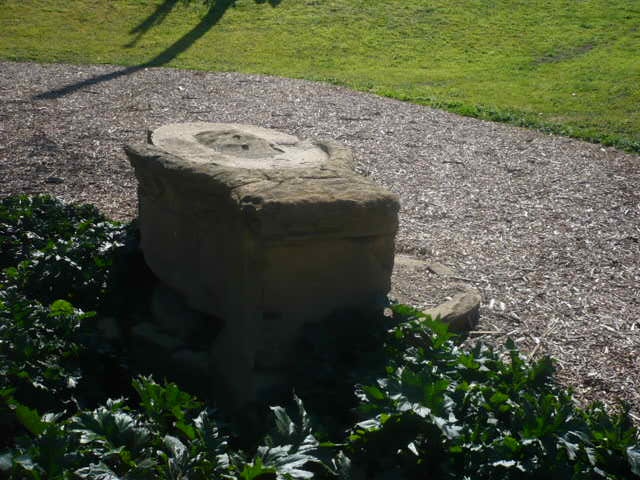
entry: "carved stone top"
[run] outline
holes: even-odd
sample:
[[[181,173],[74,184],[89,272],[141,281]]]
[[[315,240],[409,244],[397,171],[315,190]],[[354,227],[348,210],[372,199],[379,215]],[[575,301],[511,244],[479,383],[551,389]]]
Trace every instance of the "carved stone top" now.
[[[162,126],[151,134],[151,144],[126,146],[126,150],[138,177],[140,194],[149,202],[169,198],[174,209],[186,204],[191,212],[210,212],[214,206],[240,211],[247,225],[264,240],[278,240],[307,237],[361,237],[395,233],[397,229],[399,204],[396,196],[353,170],[353,154],[349,149],[330,140],[305,141],[281,132],[248,125],[209,123],[187,123]]]
[[[190,161],[234,168],[267,169],[302,168],[318,166],[327,161],[329,157],[327,153],[322,147],[307,140],[303,141],[294,136],[273,130],[247,125],[211,123],[185,123],[165,125],[154,131],[151,138],[153,144],[167,152]]]

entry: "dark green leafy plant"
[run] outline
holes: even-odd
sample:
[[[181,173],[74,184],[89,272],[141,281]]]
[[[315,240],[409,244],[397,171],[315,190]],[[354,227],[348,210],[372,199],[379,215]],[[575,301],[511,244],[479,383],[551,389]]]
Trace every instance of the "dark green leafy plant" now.
[[[65,420],[52,416],[45,416],[39,419],[40,427],[32,436],[20,439],[14,449],[0,454],[0,470],[8,479],[77,478],[92,480],[119,479],[204,479],[219,478],[253,480],[270,478],[286,480],[291,479],[307,479],[315,476],[308,465],[320,466],[320,476],[332,475],[332,470],[324,465],[317,453],[321,447],[313,435],[307,414],[300,400],[296,399],[301,423],[296,425],[282,407],[273,407],[276,424],[276,434],[266,438],[253,455],[230,449],[226,436],[222,434],[211,411],[203,409],[195,416],[172,422],[166,420],[175,416],[176,409],[186,405],[189,412],[200,402],[170,383],[159,385],[149,377],[142,377],[135,380],[137,390],[141,396],[142,412],[131,408],[122,400],[108,400],[105,405],[90,411],[83,411]],[[149,399],[163,399],[158,403],[148,404]]]
[[[102,307],[108,296],[118,290],[118,259],[126,258],[125,251],[133,247],[135,232],[132,227],[108,221],[93,207],[68,205],[47,196],[28,197],[20,196],[0,200],[0,270],[4,270],[4,282],[18,286],[23,293],[44,303],[50,303],[61,298],[87,310],[95,310]]]
[[[445,326],[406,306],[395,305],[393,318],[356,318],[347,313],[310,332],[303,348],[311,363],[300,362],[301,372],[293,376],[299,391],[320,414],[310,417],[299,398],[294,396],[296,416],[281,407],[271,407],[275,422],[273,433],[238,450],[224,433],[213,411],[173,383],[158,384],[150,377],[136,377],[131,383],[139,401],[107,400],[97,383],[86,383],[82,376],[96,376],[90,365],[105,364],[98,337],[92,330],[92,316],[73,306],[118,312],[114,298],[127,297],[122,288],[123,273],[131,272],[134,229],[107,222],[91,207],[70,207],[47,197],[19,197],[0,201],[0,390],[0,478],[15,479],[240,479],[244,480],[329,478],[356,479],[472,478],[477,479],[627,479],[640,477],[640,441],[624,407],[612,416],[598,403],[584,410],[576,407],[570,393],[555,384],[553,362],[547,358],[529,364],[509,342],[503,352],[481,345],[462,350]],[[349,434],[342,445],[317,440],[339,437],[346,429]],[[320,438],[311,427],[319,417],[324,424]],[[89,391],[97,392],[98,403],[86,402]]]
[[[47,196],[26,197],[20,196],[0,200],[0,425],[8,434],[0,437],[0,444],[11,441],[13,436],[24,429],[31,431],[37,426],[35,411],[73,411],[77,408],[78,394],[101,391],[99,386],[107,382],[104,366],[97,369],[102,375],[92,381],[81,383],[82,371],[88,372],[95,366],[120,364],[108,357],[104,343],[91,330],[94,313],[86,313],[72,305],[71,300],[93,309],[105,309],[110,299],[122,297],[118,288],[124,273],[123,264],[133,256],[128,253],[133,247],[134,229],[109,222],[92,206],[71,206]],[[90,349],[84,348],[91,339]]]
[[[361,386],[358,392],[361,403],[359,409],[364,418],[351,431],[348,448],[355,464],[369,475],[381,472],[401,478],[418,478],[429,472],[430,478],[460,478],[466,474],[469,478],[503,479],[537,478],[578,479],[597,478],[628,479],[637,473],[638,434],[624,411],[611,417],[599,406],[584,411],[576,407],[571,395],[553,381],[553,364],[547,357],[530,365],[521,357],[512,342],[507,344],[507,360],[483,344],[464,352],[457,346],[443,324],[432,322],[419,312],[398,306],[395,312],[409,318],[391,331],[387,346],[389,357],[385,375],[372,384]]]
[[[195,432],[189,424],[203,408],[204,404],[180,389],[176,385],[171,383],[164,386],[159,385],[150,377],[140,377],[133,380],[132,384],[140,398],[140,406],[149,419],[162,430],[166,430],[171,427],[175,427],[191,440],[195,438]]]
[[[51,239],[71,237],[76,231],[86,229],[93,223],[104,220],[95,207],[88,205],[73,206],[65,204],[49,196],[15,196],[0,200],[0,269],[15,265],[20,262],[31,257],[33,253],[45,247]]]
[[[357,311],[341,311],[319,324],[313,324],[306,327],[297,345],[296,362],[291,380],[297,393],[305,399],[305,404],[310,411],[316,425],[317,433],[321,440],[340,438],[353,420],[353,410],[358,404],[358,399],[353,393],[356,385],[366,382],[374,381],[384,367],[387,360],[387,356],[383,347],[386,339],[388,330],[397,325],[397,320],[380,314],[366,315]]]

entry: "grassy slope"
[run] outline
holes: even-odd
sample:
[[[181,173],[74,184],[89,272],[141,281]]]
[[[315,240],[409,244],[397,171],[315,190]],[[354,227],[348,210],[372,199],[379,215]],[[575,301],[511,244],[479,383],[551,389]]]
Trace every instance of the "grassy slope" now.
[[[175,67],[262,73],[330,81],[376,93],[453,110],[460,113],[546,129],[640,151],[640,3],[636,0],[321,0],[283,0],[277,8],[247,0],[241,0],[193,46],[167,65]],[[206,8],[198,3],[177,6],[165,21],[148,31],[134,46],[126,46],[134,37],[129,31],[149,16],[162,1],[128,0],[0,0],[0,57],[5,59],[84,63],[110,63],[130,65],[146,62],[189,31],[202,17]]]

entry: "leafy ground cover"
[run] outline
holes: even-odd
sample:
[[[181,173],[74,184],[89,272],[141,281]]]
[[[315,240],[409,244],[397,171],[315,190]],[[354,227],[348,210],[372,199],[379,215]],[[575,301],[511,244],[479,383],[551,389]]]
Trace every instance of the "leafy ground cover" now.
[[[587,409],[577,408],[569,393],[554,383],[552,359],[527,363],[510,342],[499,352],[481,344],[465,351],[447,327],[406,306],[394,305],[392,317],[352,319],[357,328],[330,335],[346,319],[338,317],[308,333],[304,369],[305,382],[296,382],[297,394],[285,407],[270,407],[272,423],[254,439],[242,439],[224,416],[173,383],[158,383],[123,366],[106,386],[104,373],[90,366],[127,362],[126,352],[110,349],[96,332],[95,319],[107,312],[124,321],[135,300],[123,280],[135,271],[135,226],[109,222],[92,207],[66,205],[48,197],[17,197],[0,200],[0,429],[0,479],[188,479],[222,478],[243,480],[330,478],[352,479],[423,478],[532,479],[544,476],[553,479],[640,478],[640,438],[624,409],[612,414],[596,403]],[[126,297],[126,302],[114,302],[113,297]]]
[[[207,2],[120,0],[107,2],[38,0],[4,0],[0,12],[0,58],[15,60],[157,66],[269,74],[326,81],[485,119],[502,121],[640,151],[640,64],[637,53],[640,49],[640,7],[635,0],[611,0],[516,2],[505,0],[468,0],[459,2],[411,0],[399,2],[380,0],[287,0],[264,2],[249,0]]]

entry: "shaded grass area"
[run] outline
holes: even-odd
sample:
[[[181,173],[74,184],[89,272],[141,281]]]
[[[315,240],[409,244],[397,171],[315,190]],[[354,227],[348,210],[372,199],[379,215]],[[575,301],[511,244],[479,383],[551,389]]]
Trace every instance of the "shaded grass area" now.
[[[267,74],[326,81],[411,102],[438,107],[466,115],[541,129],[640,152],[640,4],[635,0],[551,0],[525,1],[503,0],[470,0],[451,2],[443,0],[284,0],[277,2],[239,0],[235,3],[219,0],[210,6],[199,2],[120,0],[105,2],[82,0],[63,2],[52,0],[30,1],[4,0],[0,4],[0,57],[8,60],[85,63],[110,63],[133,67],[166,65],[171,67]]]

